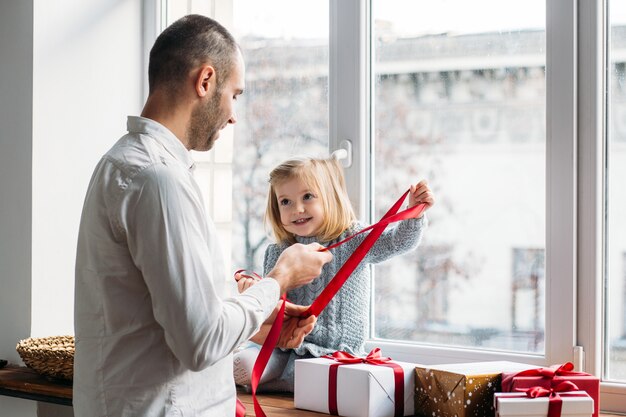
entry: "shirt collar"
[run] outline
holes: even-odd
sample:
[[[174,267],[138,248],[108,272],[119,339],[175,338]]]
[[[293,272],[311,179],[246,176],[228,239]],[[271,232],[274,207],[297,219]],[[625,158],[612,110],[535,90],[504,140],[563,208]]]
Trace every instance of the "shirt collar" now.
[[[129,133],[136,133],[148,135],[158,141],[172,156],[190,169],[194,168],[195,164],[189,152],[178,138],[167,128],[161,124],[151,119],[137,116],[128,116],[127,123],[127,128]]]

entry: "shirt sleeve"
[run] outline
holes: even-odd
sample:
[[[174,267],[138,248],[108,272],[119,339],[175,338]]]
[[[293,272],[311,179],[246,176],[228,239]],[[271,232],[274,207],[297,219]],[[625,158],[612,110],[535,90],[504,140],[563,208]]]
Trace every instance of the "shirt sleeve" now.
[[[211,257],[220,250],[215,237],[211,236],[199,194],[192,181],[174,168],[157,164],[144,170],[131,183],[121,206],[121,222],[126,233],[130,253],[135,264],[142,274],[149,291],[152,308],[156,322],[162,327],[168,345],[176,357],[188,368],[196,371],[206,368],[231,353],[235,347],[255,333],[273,310],[279,298],[279,284],[273,279],[264,280],[238,296],[224,300],[220,299],[214,281],[225,277],[213,275],[223,268],[214,268],[213,262],[222,262]]]

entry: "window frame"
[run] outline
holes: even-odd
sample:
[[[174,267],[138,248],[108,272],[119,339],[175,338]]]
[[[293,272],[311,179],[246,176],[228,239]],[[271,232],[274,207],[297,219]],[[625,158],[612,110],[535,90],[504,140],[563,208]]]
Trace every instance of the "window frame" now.
[[[547,118],[550,122],[547,126],[546,161],[547,185],[546,275],[550,277],[546,284],[546,354],[525,354],[466,348],[392,342],[369,338],[368,347],[378,346],[400,360],[418,357],[425,363],[435,363],[444,361],[509,360],[533,363],[538,365],[574,361],[575,332],[576,214],[576,83],[576,5],[568,0],[547,1],[546,49]],[[331,106],[331,146],[337,146],[342,137],[361,138],[352,142],[353,160],[360,164],[346,169],[346,178],[349,184],[359,184],[351,188],[353,201],[362,219],[372,222],[372,184],[370,179],[375,177],[369,155],[373,155],[372,132],[374,105],[371,101],[372,81],[361,77],[369,76],[373,55],[367,29],[371,21],[370,2],[366,0],[331,0],[331,75],[340,80],[344,74],[359,74],[356,82],[342,83],[335,89],[331,78],[330,103],[341,102],[345,105]],[[354,109],[363,109],[363,105],[369,112],[365,115],[359,113],[355,118]],[[356,63],[369,64],[369,68],[353,68]],[[350,121],[339,127],[332,125],[335,120],[339,122]],[[346,130],[350,126],[354,126],[354,131]],[[362,22],[353,22],[358,16]],[[364,90],[357,91],[355,84]]]
[[[143,47],[142,62],[143,86],[142,84],[141,107],[145,102],[149,93],[149,84],[148,79],[149,59],[150,51],[157,37],[166,25],[166,20],[167,0],[142,0],[142,43]]]
[[[370,204],[372,189],[364,179],[373,166],[369,161],[369,156],[372,152],[370,115],[371,111],[371,101],[370,97],[372,89],[370,78],[371,58],[371,41],[368,35],[370,18],[369,2],[361,0],[329,0],[330,19],[329,32],[329,123],[330,127],[329,138],[330,152],[340,149],[344,141],[349,141],[351,145],[350,166],[344,166],[346,186],[358,217],[363,220],[372,218]]]
[[[596,2],[579,2],[579,95],[578,100],[580,116],[578,120],[579,150],[578,246],[580,255],[579,261],[577,337],[585,352],[585,371],[604,377],[606,366],[606,353],[604,323],[604,291],[606,275],[606,241],[605,232],[607,145],[608,136],[608,81],[609,77],[608,40],[609,25],[607,0]],[[601,410],[611,412],[626,412],[626,383],[601,382]]]

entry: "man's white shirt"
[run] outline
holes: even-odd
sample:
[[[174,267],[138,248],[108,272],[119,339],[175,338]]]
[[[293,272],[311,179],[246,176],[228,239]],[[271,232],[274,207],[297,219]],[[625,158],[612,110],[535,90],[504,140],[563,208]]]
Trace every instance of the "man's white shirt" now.
[[[279,299],[279,286],[274,279],[265,279],[238,296],[225,299],[225,281],[232,274],[225,271],[222,254],[213,223],[207,215],[199,188],[192,175],[194,163],[187,150],[171,131],[155,121],[139,117],[128,117],[128,131],[99,162],[90,181],[81,218],[76,261],[75,297],[75,327],[76,343],[73,404],[75,416],[233,416],[235,408],[235,388],[232,372],[232,351],[255,332],[269,315]]]

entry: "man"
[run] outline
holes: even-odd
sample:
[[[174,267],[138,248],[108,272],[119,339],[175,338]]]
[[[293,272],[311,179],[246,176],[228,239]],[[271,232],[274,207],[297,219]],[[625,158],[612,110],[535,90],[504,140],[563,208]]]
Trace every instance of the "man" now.
[[[150,53],[149,78],[150,92],[141,117],[128,117],[128,132],[103,157],[95,169],[86,196],[80,225],[76,265],[75,300],[76,346],[74,380],[74,411],[76,416],[233,416],[235,411],[235,387],[232,374],[232,350],[262,328],[254,340],[262,340],[274,317],[280,294],[313,280],[332,256],[327,252],[319,252],[320,245],[295,245],[286,252],[265,279],[234,298],[221,299],[226,275],[213,223],[206,216],[200,191],[192,176],[193,163],[188,150],[210,150],[222,129],[236,121],[232,103],[244,90],[244,64],[239,48],[230,34],[218,23],[206,17],[191,15],[178,20],[158,37]],[[280,343],[285,347],[297,347],[313,327],[316,318],[298,319],[299,309],[291,305],[291,315],[282,329]]]

